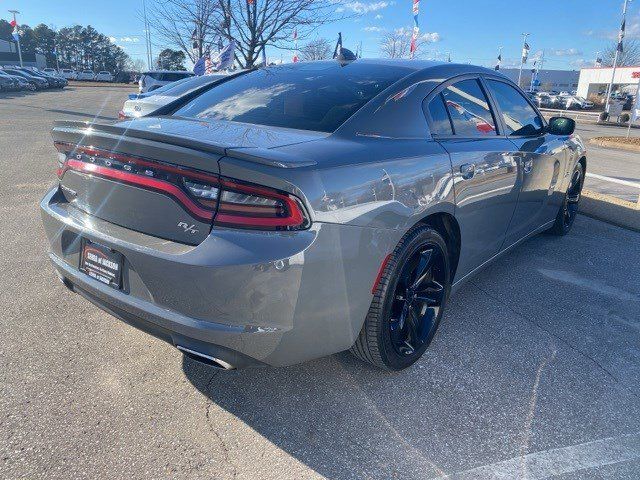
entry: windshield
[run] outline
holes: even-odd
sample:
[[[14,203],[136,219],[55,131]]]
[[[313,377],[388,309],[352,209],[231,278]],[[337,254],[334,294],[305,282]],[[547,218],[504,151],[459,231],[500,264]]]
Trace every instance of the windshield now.
[[[357,62],[344,66],[332,61],[293,65],[286,65],[253,71],[221,84],[201,94],[178,110],[174,115],[204,119],[212,119],[326,132],[332,132],[372,98],[389,86],[410,73],[411,69],[405,67],[372,65]]]

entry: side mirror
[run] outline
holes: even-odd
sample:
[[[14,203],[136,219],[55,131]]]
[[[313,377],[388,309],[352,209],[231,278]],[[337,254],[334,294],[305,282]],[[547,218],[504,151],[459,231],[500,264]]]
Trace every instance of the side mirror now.
[[[548,132],[554,135],[564,136],[568,136],[574,133],[576,125],[575,120],[565,117],[551,117],[548,123]]]

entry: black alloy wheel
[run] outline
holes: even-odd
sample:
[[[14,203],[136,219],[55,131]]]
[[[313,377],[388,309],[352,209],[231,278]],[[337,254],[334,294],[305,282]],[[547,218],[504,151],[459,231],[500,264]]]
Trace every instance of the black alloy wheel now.
[[[451,287],[451,275],[449,255],[447,243],[439,232],[427,225],[418,225],[407,232],[389,257],[378,283],[375,287],[372,303],[360,333],[351,351],[356,357],[377,367],[388,370],[400,370],[406,368],[418,360],[426,350],[434,337],[441,320]]]
[[[571,229],[576,218],[578,212],[584,180],[584,169],[582,163],[577,163],[575,167],[566,193],[564,197],[562,205],[557,215],[555,223],[549,230],[550,233],[561,236],[566,235]]]

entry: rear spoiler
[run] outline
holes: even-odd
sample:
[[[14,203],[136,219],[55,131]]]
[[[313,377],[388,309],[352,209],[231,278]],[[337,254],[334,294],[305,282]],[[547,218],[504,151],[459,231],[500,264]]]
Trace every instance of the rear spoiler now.
[[[98,135],[103,138],[110,138],[115,144],[124,139],[139,139],[145,141],[157,142],[217,155],[228,156],[251,162],[278,168],[296,168],[313,166],[318,163],[313,160],[301,159],[296,156],[274,149],[247,147],[240,147],[215,143],[210,141],[204,141],[135,128],[128,128],[134,120],[126,120],[110,124],[85,121],[56,121],[52,130],[54,141],[91,146],[90,138],[85,143],[84,138]]]

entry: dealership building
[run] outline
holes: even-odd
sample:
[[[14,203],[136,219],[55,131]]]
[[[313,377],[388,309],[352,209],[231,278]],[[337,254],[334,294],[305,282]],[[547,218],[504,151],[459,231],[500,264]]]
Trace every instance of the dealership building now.
[[[589,96],[605,93],[612,77],[613,72],[613,68],[592,67],[594,68],[583,68],[580,73],[577,94],[585,98],[589,98]],[[621,92],[635,94],[640,78],[640,66],[634,67],[618,67],[615,72],[613,87],[612,92]]]
[[[0,39],[0,66],[15,66],[20,64],[20,60],[16,43]],[[39,53],[28,53],[22,52],[23,67],[36,67],[42,69],[47,67],[47,64],[45,56]]]

